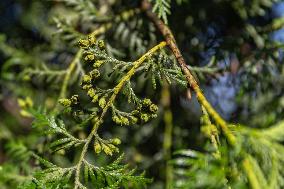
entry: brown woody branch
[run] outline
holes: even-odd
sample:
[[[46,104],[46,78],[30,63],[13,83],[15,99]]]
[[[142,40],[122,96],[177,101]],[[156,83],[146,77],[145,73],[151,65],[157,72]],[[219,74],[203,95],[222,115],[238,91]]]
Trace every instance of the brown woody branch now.
[[[196,80],[189,69],[178,47],[175,39],[171,31],[167,25],[160,19],[158,18],[156,14],[151,11],[152,7],[151,5],[147,0],[143,0],[141,8],[146,14],[152,22],[156,25],[157,29],[161,32],[165,39],[167,43],[167,44],[173,53],[177,60],[191,88],[195,91],[197,98],[199,102],[206,110],[209,114],[221,128],[222,131],[226,137],[229,143],[234,146],[236,142],[236,138],[228,127],[226,122],[216,111],[207,100],[203,93],[202,92]]]

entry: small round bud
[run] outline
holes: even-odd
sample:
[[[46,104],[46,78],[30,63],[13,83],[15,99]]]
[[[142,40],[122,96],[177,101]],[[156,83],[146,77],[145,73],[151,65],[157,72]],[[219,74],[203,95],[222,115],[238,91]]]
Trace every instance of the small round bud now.
[[[122,123],[121,119],[117,116],[113,116],[112,118],[115,123],[117,124],[121,124]]]
[[[112,120],[115,122],[120,118],[117,116],[112,116]]]
[[[90,76],[93,78],[97,78],[101,75],[100,74],[99,70],[95,69],[90,72]]]
[[[71,100],[67,99],[59,99],[59,103],[64,106],[66,107],[70,107],[71,105]]]
[[[128,118],[124,117],[121,117],[121,123],[124,125],[129,125],[129,122]]]
[[[118,145],[121,144],[121,140],[118,138],[114,138],[113,140],[112,138],[112,142],[114,145]]]
[[[73,95],[71,98],[72,105],[73,104],[78,104],[79,102],[79,96],[77,95]]]
[[[150,99],[144,99],[142,102],[143,105],[146,106],[150,106],[152,103]]]
[[[24,99],[18,98],[17,101],[19,106],[22,108],[26,107],[26,101]]]
[[[82,89],[87,90],[91,88],[93,86],[91,85],[84,85],[83,84]]]
[[[106,101],[104,97],[102,97],[99,101],[99,106],[102,108],[104,108],[106,104]]]
[[[95,96],[95,90],[96,89],[92,88],[88,90],[87,95],[92,98],[93,97]]]
[[[88,75],[84,75],[82,79],[83,82],[86,83],[90,84],[91,82],[91,77]]]
[[[80,47],[82,48],[86,48],[89,47],[89,41],[87,40],[81,40],[83,39],[79,40],[79,42],[78,42]]]
[[[102,149],[101,145],[97,142],[95,142],[94,146],[94,150],[96,153],[100,153]]]
[[[95,59],[95,55],[93,54],[87,54],[84,59],[85,61],[90,62],[94,60]]]
[[[88,40],[91,45],[94,45],[96,43],[96,39],[95,35],[92,35],[92,34],[88,36]]]
[[[94,68],[99,68],[104,62],[100,60],[97,60],[93,65]]]
[[[133,124],[135,124],[139,121],[138,120],[136,117],[132,116],[130,116],[132,125]]]
[[[140,115],[141,120],[145,122],[149,121],[149,117],[148,114],[141,114],[141,117]]]
[[[150,105],[150,108],[149,108],[151,112],[155,113],[156,111],[157,113],[158,107],[158,106],[154,104]]]
[[[112,152],[111,148],[104,144],[102,144],[102,148],[105,153],[106,154],[112,156],[113,152]]]
[[[103,40],[99,40],[98,43],[98,47],[102,50],[106,49],[105,48],[105,44]]]
[[[93,96],[92,102],[94,103],[98,101],[99,95],[97,95],[97,94]]]

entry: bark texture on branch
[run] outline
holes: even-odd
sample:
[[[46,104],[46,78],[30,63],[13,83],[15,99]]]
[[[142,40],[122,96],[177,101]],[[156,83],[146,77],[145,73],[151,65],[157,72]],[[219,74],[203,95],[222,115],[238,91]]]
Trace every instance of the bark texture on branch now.
[[[143,0],[142,3],[141,7],[148,17],[155,25],[160,32],[161,32],[167,43],[167,44],[173,53],[179,64],[190,86],[194,91],[200,104],[204,107],[209,114],[216,122],[220,127],[223,133],[227,139],[230,144],[234,146],[236,142],[236,138],[228,127],[226,122],[216,111],[207,100],[200,88],[196,80],[189,69],[188,68],[184,58],[183,57],[178,47],[175,39],[171,31],[167,25],[159,18],[158,18],[156,14],[151,11],[152,10],[152,6],[151,5],[147,0]]]

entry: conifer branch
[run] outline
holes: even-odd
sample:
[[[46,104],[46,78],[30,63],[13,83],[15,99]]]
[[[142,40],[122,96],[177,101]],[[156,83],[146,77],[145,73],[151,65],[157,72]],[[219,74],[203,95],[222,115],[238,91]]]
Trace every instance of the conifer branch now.
[[[195,92],[198,100],[200,104],[204,106],[207,111],[218,124],[221,128],[229,143],[234,146],[236,143],[236,139],[228,127],[226,122],[216,111],[207,100],[199,86],[196,80],[189,69],[178,47],[175,39],[171,31],[167,25],[160,19],[158,18],[156,14],[151,11],[151,5],[147,0],[143,0],[142,3],[142,10],[144,10],[146,14],[152,22],[153,22],[164,37],[167,43],[167,44],[172,51],[180,66],[190,86]]]
[[[0,161],[5,163],[0,166],[0,187],[28,189],[35,188],[145,188],[151,181],[144,173],[140,174],[134,169],[129,169],[129,163],[122,162],[124,152],[131,163],[139,162],[142,169],[148,169],[151,177],[158,177],[150,188],[159,185],[165,188],[260,188],[269,189],[284,188],[284,145],[284,121],[270,125],[279,120],[284,111],[281,80],[276,82],[280,85],[275,85],[275,78],[283,74],[283,68],[278,64],[283,58],[279,52],[283,45],[270,41],[275,37],[267,34],[282,27],[284,19],[271,19],[264,25],[260,23],[264,14],[270,14],[269,8],[274,4],[276,0],[246,2],[221,0],[212,2],[200,1],[189,7],[191,0],[143,0],[143,6],[131,8],[138,3],[118,1],[69,0],[53,0],[53,3],[41,3],[31,0],[30,7],[22,3],[18,5],[29,8],[21,20],[25,30],[23,39],[15,33],[0,35],[0,48],[4,56],[4,62],[1,66],[0,82],[3,86],[0,97],[5,103],[4,119],[0,124],[0,139],[4,140],[4,148],[0,147]],[[218,114],[207,100],[199,84],[198,78],[203,79],[206,74],[213,75],[226,71],[227,67],[215,62],[215,56],[222,59],[237,60],[246,64],[230,64],[231,72],[239,71],[236,78],[239,91],[230,92],[241,96],[235,104],[244,103],[244,107],[240,106],[240,110],[245,111],[245,115],[238,111],[234,113],[234,118],[243,120],[248,126],[228,123]],[[193,90],[201,108],[200,127],[189,133],[184,123],[200,117],[185,118],[182,114],[173,116],[175,105],[170,103],[170,91],[169,87],[172,83],[188,90],[187,99],[191,98],[190,90]],[[173,33],[187,40],[188,34],[194,38],[185,46],[190,46],[190,59],[203,59],[205,55],[213,55],[209,63],[201,67],[190,66],[184,59],[183,52],[179,49]],[[11,118],[10,113],[19,111],[22,117],[34,118],[32,131],[26,126],[23,131],[17,127],[9,127]],[[160,172],[156,172],[156,164],[150,163],[148,157],[158,148],[158,152],[153,160],[163,159],[164,168]],[[147,96],[154,93],[151,89],[158,90],[153,99],[160,97],[161,114],[157,114],[159,108]],[[115,155],[122,152],[121,156],[111,163],[102,157]],[[219,104],[223,114],[229,115],[228,105]],[[44,23],[54,17],[57,29]],[[16,97],[19,108],[8,104],[11,98]],[[224,22],[220,23],[212,15],[216,13],[224,18]],[[183,24],[187,31],[177,28],[168,28],[178,24]],[[175,24],[168,26],[167,18],[173,10],[170,20]],[[167,40],[150,49],[163,37]],[[174,150],[188,147],[202,150]],[[126,140],[129,133],[136,135],[130,140]],[[136,128],[147,123],[152,127]],[[163,137],[162,145],[154,143]],[[25,52],[24,47],[33,47],[29,52]],[[74,44],[79,40],[80,51]],[[122,126],[136,126],[130,130]],[[179,138],[173,142],[173,133]],[[54,33],[58,36],[54,38],[49,34]],[[246,22],[252,19],[257,21],[251,23]],[[175,128],[174,120],[180,125]],[[159,174],[163,172],[164,178],[160,178]],[[118,147],[124,140],[123,148]],[[75,84],[80,86],[70,90]],[[38,138],[39,132],[45,136]],[[59,97],[58,103],[54,108],[54,104]],[[219,93],[216,97],[227,95]],[[184,140],[190,138],[190,144]],[[273,105],[264,108],[268,103]],[[31,148],[36,154],[29,152]],[[156,121],[149,123],[155,117]],[[62,60],[66,66],[60,64]],[[122,136],[111,137],[117,134]],[[5,30],[9,31],[9,25]],[[237,55],[231,58],[231,54]]]
[[[103,122],[104,117],[108,110],[111,106],[116,98],[116,97],[123,87],[130,79],[135,73],[138,68],[142,65],[142,63],[154,53],[162,48],[166,46],[166,42],[163,41],[151,49],[132,64],[134,65],[120,81],[114,88],[113,93],[109,100],[104,107],[100,116],[96,121],[95,119],[95,123],[92,130],[88,136],[85,141],[86,141],[83,147],[80,157],[76,166],[75,179],[75,189],[76,189],[81,186],[80,185],[80,171],[86,154],[90,143],[95,135],[99,127]]]
[[[66,96],[66,91],[68,86],[68,82],[73,71],[80,60],[83,51],[81,50],[79,50],[76,54],[74,58],[67,69],[66,74],[64,78],[62,87],[60,93],[59,98],[65,98]],[[140,12],[140,9],[136,8],[138,9],[132,9],[125,11],[124,11],[118,15],[115,19],[115,22],[118,22],[122,20],[127,20],[134,15]],[[99,27],[89,34],[91,36],[96,36],[100,35],[104,33],[112,27],[113,23],[111,22],[107,22]]]

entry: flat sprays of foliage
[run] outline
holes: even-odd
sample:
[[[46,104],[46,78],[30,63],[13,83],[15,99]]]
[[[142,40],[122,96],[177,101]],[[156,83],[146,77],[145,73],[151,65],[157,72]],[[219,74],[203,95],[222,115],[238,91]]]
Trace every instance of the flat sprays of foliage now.
[[[270,33],[282,27],[284,18],[269,18],[275,0],[245,1],[238,0],[202,1],[187,0],[125,1],[77,0],[56,0],[45,2],[33,1],[16,3],[24,9],[13,31],[1,34],[0,39],[1,60],[1,96],[2,105],[0,124],[0,185],[2,189],[9,188],[31,189],[40,188],[73,188],[78,189],[97,188],[254,188],[280,189],[284,187],[284,166],[283,77],[283,60],[280,55],[283,44],[271,40]],[[224,76],[234,77],[237,89],[234,102],[239,108],[226,121],[217,110],[216,105],[206,91],[207,86],[214,80],[220,80]],[[220,90],[218,96],[225,98],[226,94]],[[229,66],[223,61],[229,57],[230,61]]]

